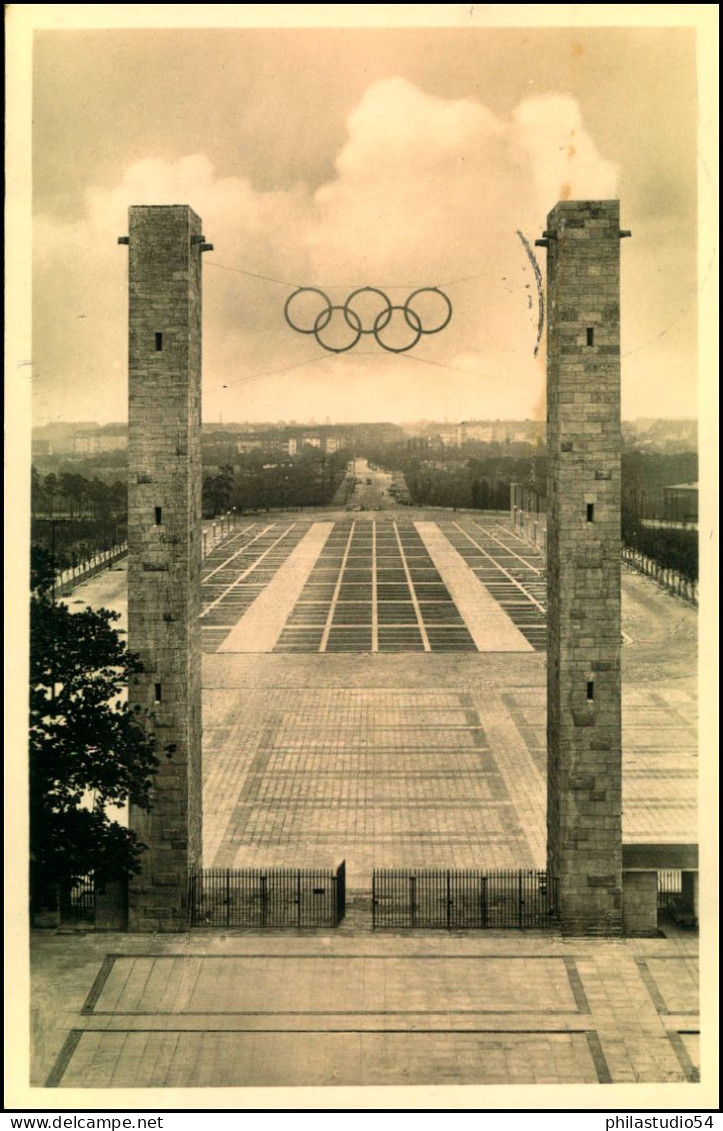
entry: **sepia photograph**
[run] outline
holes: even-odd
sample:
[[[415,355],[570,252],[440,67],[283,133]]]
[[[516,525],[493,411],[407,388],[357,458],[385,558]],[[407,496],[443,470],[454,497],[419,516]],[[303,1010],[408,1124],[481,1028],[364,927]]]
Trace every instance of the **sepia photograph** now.
[[[715,591],[717,244],[712,43],[718,27],[714,5],[348,5],[8,6],[6,507],[6,584],[14,613],[8,648],[9,1008],[17,1034],[5,1066],[14,1109],[639,1109],[716,1110],[716,990],[710,967],[717,940]]]

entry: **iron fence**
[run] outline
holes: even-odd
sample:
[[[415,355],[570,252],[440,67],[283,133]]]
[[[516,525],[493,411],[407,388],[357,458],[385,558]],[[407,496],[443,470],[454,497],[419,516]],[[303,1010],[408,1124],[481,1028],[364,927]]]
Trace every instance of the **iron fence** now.
[[[552,926],[557,922],[557,881],[549,882],[546,871],[532,870],[457,870],[429,869],[419,870],[375,869],[372,878],[372,919],[374,928],[438,928],[442,929],[517,928],[540,928]]]
[[[657,904],[658,910],[667,910],[670,904],[678,900],[682,897],[682,872],[679,870],[663,870],[658,872]]]
[[[95,878],[90,874],[79,878],[71,888],[61,888],[60,895],[60,918],[63,923],[95,923]]]
[[[279,928],[336,927],[345,914],[345,862],[334,869],[203,869],[190,876],[190,895],[191,927],[256,927]]]

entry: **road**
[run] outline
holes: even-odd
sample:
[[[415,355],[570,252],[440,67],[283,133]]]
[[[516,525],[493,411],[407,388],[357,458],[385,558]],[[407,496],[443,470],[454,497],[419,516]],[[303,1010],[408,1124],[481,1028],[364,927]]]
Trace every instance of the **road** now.
[[[355,488],[347,503],[347,510],[386,510],[398,507],[395,499],[389,492],[392,482],[392,477],[390,473],[376,468],[372,468],[367,460],[362,458],[357,458],[353,463],[353,473],[357,481]]]

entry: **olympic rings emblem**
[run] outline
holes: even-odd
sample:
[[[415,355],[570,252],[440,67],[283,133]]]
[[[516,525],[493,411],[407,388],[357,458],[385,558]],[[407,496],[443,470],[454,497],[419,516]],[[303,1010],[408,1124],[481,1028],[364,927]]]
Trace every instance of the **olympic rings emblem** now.
[[[351,293],[344,304],[333,304],[324,291],[314,287],[301,287],[294,291],[285,302],[284,316],[289,326],[299,333],[313,335],[320,346],[329,352],[342,353],[353,349],[363,335],[373,335],[378,345],[388,352],[403,353],[415,347],[422,336],[438,333],[447,326],[452,316],[452,305],[447,295],[436,287],[419,288],[411,293],[403,305],[393,304],[383,290],[372,287],[359,288]],[[412,305],[422,295],[434,295],[433,306],[442,304],[439,313],[430,326],[425,324],[423,302],[421,312]]]

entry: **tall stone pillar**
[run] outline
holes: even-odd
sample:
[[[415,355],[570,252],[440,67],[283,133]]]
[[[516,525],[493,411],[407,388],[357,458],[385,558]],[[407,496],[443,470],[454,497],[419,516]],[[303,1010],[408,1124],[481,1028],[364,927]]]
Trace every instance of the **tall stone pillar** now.
[[[548,870],[558,881],[563,930],[567,933],[613,935],[622,933],[621,699],[620,610],[621,535],[620,530],[620,242],[619,201],[568,201],[559,203],[549,215],[543,243],[547,248],[548,337],[547,349],[547,439],[548,677],[547,736],[548,760]]]
[[[201,253],[204,249],[200,220],[187,205],[130,207],[128,236],[119,242],[129,243],[129,395],[128,640],[130,651],[138,652],[145,668],[129,688],[129,700],[155,736],[159,764],[153,787],[153,809],[148,813],[132,807],[129,821],[148,850],[142,856],[142,873],[129,884],[129,926],[131,930],[175,931],[188,926],[188,871],[201,863],[201,692],[200,663],[201,473]]]

